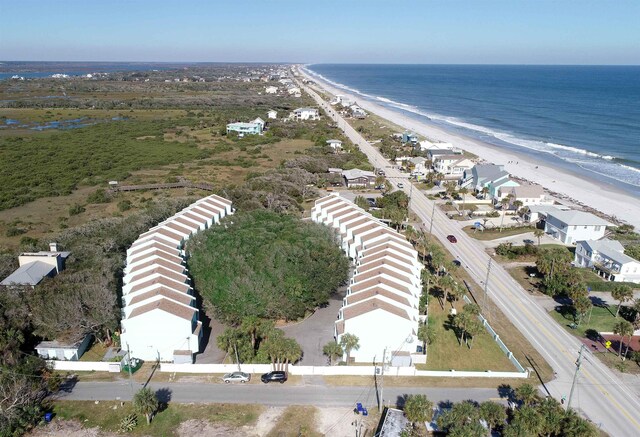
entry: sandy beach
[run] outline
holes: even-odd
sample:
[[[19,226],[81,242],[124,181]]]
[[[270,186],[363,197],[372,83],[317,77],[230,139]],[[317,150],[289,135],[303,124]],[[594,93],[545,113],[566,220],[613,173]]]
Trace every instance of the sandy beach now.
[[[620,190],[616,190],[554,166],[543,160],[535,160],[529,156],[504,150],[492,145],[437,126],[427,120],[421,121],[373,102],[362,97],[337,88],[301,68],[300,70],[327,92],[334,95],[339,94],[357,102],[362,108],[406,129],[410,130],[431,140],[452,143],[457,147],[472,153],[489,162],[500,164],[515,177],[540,184],[563,203],[568,205],[577,204],[594,209],[608,216],[630,224],[640,229],[640,200]]]

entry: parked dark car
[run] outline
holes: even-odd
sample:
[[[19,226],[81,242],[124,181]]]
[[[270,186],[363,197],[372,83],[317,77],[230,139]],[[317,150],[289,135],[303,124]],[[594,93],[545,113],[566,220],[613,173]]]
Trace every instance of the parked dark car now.
[[[449,235],[446,237],[449,242],[453,243],[457,243],[457,240],[455,236],[453,235]]]
[[[261,380],[263,383],[276,382],[285,383],[283,382],[287,381],[287,377],[286,372],[282,371],[272,371],[261,376]]]

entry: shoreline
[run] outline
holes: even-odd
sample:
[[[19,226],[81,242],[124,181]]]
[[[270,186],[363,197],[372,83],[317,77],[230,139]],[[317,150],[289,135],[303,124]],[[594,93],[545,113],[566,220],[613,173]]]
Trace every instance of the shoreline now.
[[[542,160],[536,159],[525,154],[502,149],[492,144],[446,129],[427,120],[420,120],[402,113],[400,109],[394,110],[381,105],[348,91],[336,88],[302,66],[298,69],[303,75],[312,80],[322,89],[333,95],[340,94],[358,103],[362,108],[388,121],[432,140],[451,143],[461,149],[477,155],[482,160],[501,165],[514,177],[539,184],[554,197],[566,204],[594,210],[614,220],[628,223],[640,230],[640,202],[636,197],[598,181],[591,181],[581,176]],[[613,202],[616,212],[611,211]]]

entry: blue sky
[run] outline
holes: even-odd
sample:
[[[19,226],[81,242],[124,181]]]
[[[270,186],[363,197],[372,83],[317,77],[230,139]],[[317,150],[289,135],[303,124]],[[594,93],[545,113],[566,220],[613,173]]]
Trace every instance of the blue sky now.
[[[341,0],[270,0],[152,1],[0,0],[0,60],[141,61],[281,62],[395,63],[619,64],[640,64],[640,0]]]

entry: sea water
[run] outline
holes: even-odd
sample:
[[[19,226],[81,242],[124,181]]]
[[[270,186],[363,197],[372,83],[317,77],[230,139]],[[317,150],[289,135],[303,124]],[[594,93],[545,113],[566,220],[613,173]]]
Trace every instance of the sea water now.
[[[519,66],[459,65],[344,65],[319,64],[306,67],[339,88],[388,107],[437,124],[506,149],[532,155],[549,163],[578,173],[585,177],[613,185],[640,197],[640,66]]]

